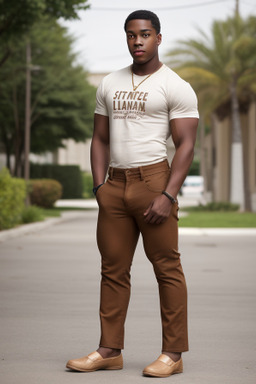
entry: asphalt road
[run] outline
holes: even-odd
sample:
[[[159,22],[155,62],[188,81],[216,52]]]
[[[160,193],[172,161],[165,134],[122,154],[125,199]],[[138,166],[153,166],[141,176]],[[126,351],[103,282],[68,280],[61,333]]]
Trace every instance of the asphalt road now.
[[[161,336],[157,287],[151,266],[144,254],[140,243],[136,251],[132,271],[132,295],[126,325],[126,341],[124,353],[125,365],[123,371],[101,371],[90,373],[77,373],[66,371],[65,366],[66,360],[86,355],[96,349],[99,337],[99,322],[98,318],[100,261],[95,241],[96,211],[87,211],[66,221],[0,242],[0,378],[1,384],[69,384],[92,383],[121,384],[142,383],[155,380],[141,376],[142,369],[160,354]],[[199,232],[196,236],[181,230],[180,241],[183,267],[186,275],[189,293],[189,321],[190,351],[184,354],[184,373],[164,379],[154,379],[158,382],[168,382],[184,384],[256,384],[256,333],[255,329],[256,319],[256,236],[248,233]]]

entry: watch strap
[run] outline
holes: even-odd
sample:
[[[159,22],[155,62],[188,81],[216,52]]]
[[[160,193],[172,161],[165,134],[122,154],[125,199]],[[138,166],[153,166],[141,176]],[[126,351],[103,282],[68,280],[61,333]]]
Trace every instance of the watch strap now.
[[[98,190],[104,183],[102,183],[97,186],[93,188],[93,192],[96,197],[96,194]]]
[[[165,191],[162,191],[162,195],[163,193],[173,204],[177,202],[177,201],[172,195]]]

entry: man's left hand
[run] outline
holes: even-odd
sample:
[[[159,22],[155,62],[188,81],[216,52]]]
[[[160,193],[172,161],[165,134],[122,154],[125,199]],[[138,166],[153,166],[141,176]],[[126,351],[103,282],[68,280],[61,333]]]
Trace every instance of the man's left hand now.
[[[144,213],[144,216],[146,223],[155,224],[160,224],[166,221],[169,216],[171,212],[172,203],[166,196],[162,195],[157,197],[150,203],[150,205]]]

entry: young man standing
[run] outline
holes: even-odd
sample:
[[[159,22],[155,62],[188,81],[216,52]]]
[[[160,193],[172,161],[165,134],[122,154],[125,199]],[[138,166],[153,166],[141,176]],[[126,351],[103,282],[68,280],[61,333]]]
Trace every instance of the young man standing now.
[[[130,295],[130,269],[139,234],[142,234],[145,252],[153,266],[159,287],[163,338],[162,343],[162,353],[159,358],[143,370],[143,375],[157,377],[166,377],[183,371],[181,353],[188,350],[187,321],[187,296],[186,285],[178,250],[178,233],[177,218],[178,204],[176,198],[192,162],[198,122],[197,100],[194,92],[190,86],[170,69],[159,61],[158,48],[161,42],[160,25],[158,17],[153,12],[140,10],[131,13],[126,20],[125,25],[128,47],[134,63],[130,66],[105,77],[98,88],[94,130],[91,148],[91,162],[96,196],[99,207],[97,234],[97,241],[102,260],[101,300],[100,304],[101,336],[98,350],[85,357],[68,361],[67,367],[74,370],[88,372],[100,369],[121,369],[123,365],[121,351],[124,341],[124,326]],[[171,134],[175,147],[175,153],[170,167],[167,160],[166,140]],[[104,181],[108,170],[108,179]]]

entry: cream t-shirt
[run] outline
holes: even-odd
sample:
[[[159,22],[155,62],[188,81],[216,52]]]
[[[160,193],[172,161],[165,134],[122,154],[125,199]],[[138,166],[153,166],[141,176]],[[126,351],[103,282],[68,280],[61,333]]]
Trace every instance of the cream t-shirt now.
[[[169,121],[178,118],[198,118],[197,102],[197,98],[189,83],[186,82],[167,66],[163,64],[161,68],[149,77],[134,75],[134,85],[139,87],[134,91],[133,88],[131,70],[130,66],[107,75],[102,81],[98,88],[96,98],[96,108],[95,113],[109,117],[110,141],[110,166],[121,168],[130,168],[153,164],[161,161],[167,158],[167,154],[166,141],[170,135]]]

